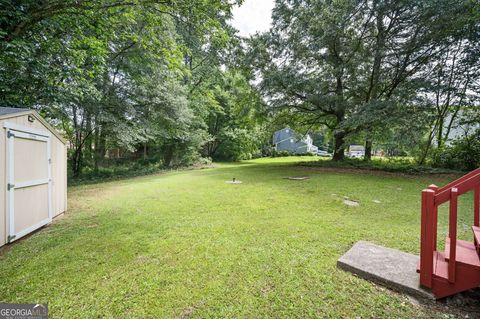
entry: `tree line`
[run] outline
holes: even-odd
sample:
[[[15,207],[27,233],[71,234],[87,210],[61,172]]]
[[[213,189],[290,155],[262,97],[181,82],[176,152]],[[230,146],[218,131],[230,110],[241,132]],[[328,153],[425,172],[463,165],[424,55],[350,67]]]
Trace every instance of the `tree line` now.
[[[35,108],[67,136],[69,143],[69,167],[74,177],[87,170],[96,171],[112,158],[129,156],[129,160],[152,160],[167,166],[189,165],[205,157],[221,160],[235,160],[270,154],[272,131],[288,125],[305,132],[321,132],[322,140],[331,141],[335,160],[344,160],[346,146],[352,142],[365,144],[367,161],[375,147],[390,148],[415,156],[421,164],[432,158],[441,158],[452,130],[459,123],[478,125],[480,116],[479,105],[479,3],[474,0],[276,0],[271,29],[246,39],[237,36],[237,31],[229,24],[234,6],[241,5],[242,1],[214,0],[77,0],[21,1],[5,0],[0,3],[0,102],[2,106]],[[474,138],[467,143],[469,147],[479,140]]]
[[[262,124],[258,92],[250,85],[248,73],[236,65],[237,56],[242,54],[234,29],[227,24],[234,1],[220,0],[191,1],[187,0],[62,0],[32,1],[2,1],[0,15],[0,71],[0,101],[3,106],[27,107],[37,109],[68,137],[69,145],[69,165],[74,176],[78,176],[85,168],[97,170],[113,150],[135,154],[142,158],[153,154],[166,166],[191,164],[203,156],[227,160],[234,160],[249,156],[259,148]]]

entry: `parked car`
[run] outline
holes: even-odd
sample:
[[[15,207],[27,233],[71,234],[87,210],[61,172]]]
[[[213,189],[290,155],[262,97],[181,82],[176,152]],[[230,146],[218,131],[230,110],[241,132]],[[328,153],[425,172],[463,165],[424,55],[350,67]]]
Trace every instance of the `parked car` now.
[[[318,150],[316,153],[317,156],[324,157],[330,157],[334,156],[332,154],[327,152],[328,151]]]

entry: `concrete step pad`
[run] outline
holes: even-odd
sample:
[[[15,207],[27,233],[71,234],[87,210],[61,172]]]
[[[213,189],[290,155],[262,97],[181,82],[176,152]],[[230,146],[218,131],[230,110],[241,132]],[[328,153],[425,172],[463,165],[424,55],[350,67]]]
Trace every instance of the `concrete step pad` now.
[[[419,282],[419,275],[416,271],[417,265],[419,261],[419,257],[415,255],[384,247],[365,241],[359,241],[337,261],[337,267],[353,273],[362,278],[372,281],[390,288],[397,291],[409,294],[418,298],[430,300],[435,300],[434,295],[428,290],[421,288]]]

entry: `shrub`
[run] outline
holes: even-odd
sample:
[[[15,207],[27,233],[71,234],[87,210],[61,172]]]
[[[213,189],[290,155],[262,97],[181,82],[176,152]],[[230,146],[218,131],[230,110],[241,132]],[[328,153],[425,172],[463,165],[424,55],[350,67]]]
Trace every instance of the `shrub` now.
[[[432,166],[460,170],[472,170],[480,167],[480,130],[477,130],[474,134],[454,141],[451,145],[446,146],[434,150],[431,155],[431,160]]]
[[[272,157],[284,157],[291,156],[290,152],[286,151],[285,150],[281,151],[274,150],[272,153]]]
[[[410,157],[402,157],[400,158],[375,158],[370,161],[366,161],[359,159],[348,158],[343,161],[337,162],[337,161],[321,159],[318,161],[301,163],[302,166],[322,167],[333,168],[342,168],[381,171],[412,174],[422,174],[427,173],[431,174],[450,173],[456,173],[456,171],[449,170],[442,168],[434,168],[430,166],[420,165],[416,164]]]

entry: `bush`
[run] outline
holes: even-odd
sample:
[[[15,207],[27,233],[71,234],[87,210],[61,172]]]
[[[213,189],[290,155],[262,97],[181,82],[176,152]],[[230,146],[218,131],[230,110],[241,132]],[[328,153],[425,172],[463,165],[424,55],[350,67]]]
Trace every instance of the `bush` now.
[[[252,131],[245,129],[236,128],[232,129],[226,129],[220,134],[219,139],[221,142],[214,157],[215,160],[230,161],[248,160],[254,158],[253,154],[259,153],[262,139],[257,131]]]
[[[286,157],[291,156],[290,152],[283,150],[285,151],[278,151],[275,149],[273,149],[272,153],[272,157]]]
[[[68,184],[70,185],[75,185],[93,183],[111,180],[154,174],[159,172],[191,167],[205,167],[211,165],[212,162],[210,158],[202,158],[202,157],[193,162],[188,165],[178,166],[171,166],[167,167],[162,165],[161,161],[151,162],[148,160],[141,161],[139,160],[135,161],[131,160],[120,164],[118,160],[116,164],[111,164],[107,167],[99,167],[97,171],[89,167],[84,168],[80,177],[74,178],[73,179],[71,170],[69,171]]]
[[[460,170],[473,170],[480,167],[480,130],[477,130],[474,134],[458,140],[454,141],[451,145],[436,149],[431,154],[431,159],[432,166],[437,167]]]
[[[399,173],[416,174],[433,173],[431,174],[450,173],[456,173],[458,172],[442,168],[436,168],[429,166],[416,164],[411,157],[398,157],[396,158],[375,158],[370,161],[365,161],[361,159],[348,158],[343,161],[337,162],[337,161],[321,159],[318,161],[301,163],[302,166],[307,166],[335,168],[348,168],[364,170],[382,171]]]

